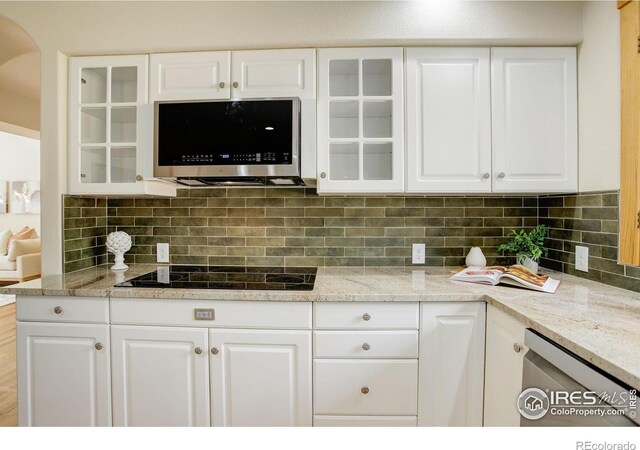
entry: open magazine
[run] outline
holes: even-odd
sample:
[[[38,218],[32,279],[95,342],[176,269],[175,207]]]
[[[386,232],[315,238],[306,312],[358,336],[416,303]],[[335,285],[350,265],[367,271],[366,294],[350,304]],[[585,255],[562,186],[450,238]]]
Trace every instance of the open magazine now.
[[[477,267],[469,267],[464,269],[450,277],[451,280],[485,284],[496,285],[501,283],[547,293],[555,293],[561,281],[550,278],[545,275],[538,275],[522,265],[513,265],[509,267],[497,266],[490,266],[481,268]]]

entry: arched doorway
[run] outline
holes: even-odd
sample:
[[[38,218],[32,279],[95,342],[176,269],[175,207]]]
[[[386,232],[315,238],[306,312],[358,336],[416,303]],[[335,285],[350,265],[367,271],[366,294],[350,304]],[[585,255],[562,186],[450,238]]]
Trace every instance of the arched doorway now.
[[[29,35],[19,25],[7,18],[0,15],[0,285],[14,282],[13,278],[22,279],[18,264],[10,259],[22,256],[8,256],[8,249],[3,248],[2,235],[15,234],[26,226],[34,229],[40,234],[40,215],[33,202],[39,194],[40,170],[40,51]],[[0,426],[16,426],[17,420],[15,318],[15,301],[13,297],[0,295],[0,402]],[[23,256],[38,264],[35,270],[39,275],[39,249]],[[25,200],[29,204],[25,210]]]

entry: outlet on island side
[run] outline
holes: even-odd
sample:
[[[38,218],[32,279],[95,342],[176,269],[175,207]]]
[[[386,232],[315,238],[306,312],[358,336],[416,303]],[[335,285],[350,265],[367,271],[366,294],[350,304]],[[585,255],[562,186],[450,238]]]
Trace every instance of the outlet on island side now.
[[[412,264],[424,264],[425,262],[425,244],[423,243],[415,243],[413,244],[412,245]]]
[[[160,263],[169,263],[169,243],[157,243],[157,262]]]
[[[575,262],[575,266],[576,270],[582,271],[584,272],[588,272],[588,262],[589,248],[584,246],[576,246],[575,249],[576,257]]]

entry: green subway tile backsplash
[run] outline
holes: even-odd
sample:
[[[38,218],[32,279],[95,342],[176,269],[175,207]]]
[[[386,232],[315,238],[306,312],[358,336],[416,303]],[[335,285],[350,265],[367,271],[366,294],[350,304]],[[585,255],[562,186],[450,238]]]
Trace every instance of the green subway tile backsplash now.
[[[427,246],[427,265],[461,264],[470,246],[482,246],[490,263],[507,263],[512,261],[495,252],[496,238],[504,238],[511,228],[536,225],[528,219],[537,214],[537,197],[322,197],[310,188],[207,188],[203,189],[180,189],[176,198],[168,199],[131,198],[115,199],[65,197],[64,223],[65,227],[65,271],[71,271],[105,262],[107,257],[104,243],[108,232],[119,230],[129,233],[133,239],[133,247],[126,257],[127,261],[141,263],[155,261],[155,244],[166,241],[170,244],[171,264],[312,265],[316,266],[356,265],[410,265],[411,243],[424,242]]]
[[[172,264],[349,266],[411,265],[411,243],[426,243],[426,265],[445,266],[462,264],[470,246],[481,246],[490,264],[512,264],[513,259],[499,254],[495,248],[512,229],[529,228],[543,222],[551,227],[548,242],[549,254],[542,262],[542,266],[640,291],[640,268],[617,265],[618,192],[579,195],[547,196],[491,196],[357,197],[343,196],[321,197],[311,188],[207,188],[203,189],[179,189],[176,199],[64,197],[65,273],[107,262],[105,242],[108,232],[119,230],[129,233],[133,239],[133,246],[126,256],[127,262],[154,263],[156,243],[169,242]],[[574,270],[576,243],[590,247],[590,272],[586,274]]]
[[[561,271],[577,276],[640,292],[640,270],[636,267],[617,264],[618,252],[618,192],[607,192],[606,193],[539,196],[539,223],[550,226],[549,239],[547,239],[548,255],[540,261],[542,266]],[[575,270],[575,245],[585,246],[589,248],[589,273]]]

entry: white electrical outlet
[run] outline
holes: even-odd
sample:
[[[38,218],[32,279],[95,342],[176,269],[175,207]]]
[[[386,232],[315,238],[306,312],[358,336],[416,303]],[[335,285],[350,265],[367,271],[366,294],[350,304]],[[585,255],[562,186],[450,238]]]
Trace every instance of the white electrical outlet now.
[[[424,264],[425,262],[425,244],[423,243],[415,243],[413,244],[412,245],[412,264]]]
[[[169,263],[169,243],[157,243],[157,262],[160,263]]]
[[[589,248],[582,246],[576,246],[575,249],[576,255],[575,266],[576,270],[588,272],[588,264]]]

